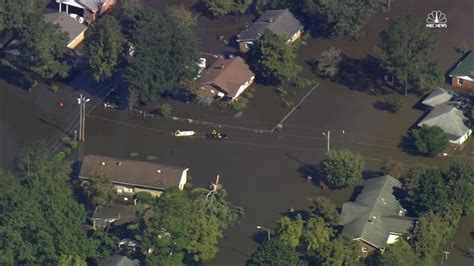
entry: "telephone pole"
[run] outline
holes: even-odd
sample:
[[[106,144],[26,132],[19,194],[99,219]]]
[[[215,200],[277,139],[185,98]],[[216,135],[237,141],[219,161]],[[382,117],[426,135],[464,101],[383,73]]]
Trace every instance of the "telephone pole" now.
[[[84,142],[85,142],[85,119],[86,113],[85,111],[86,103],[90,101],[90,99],[80,94],[80,96],[81,97],[77,98],[80,109],[80,114],[79,133],[79,141]]]
[[[329,129],[326,134],[325,132],[321,133],[324,135],[327,140],[327,152],[331,151],[330,150],[330,140],[331,132]]]

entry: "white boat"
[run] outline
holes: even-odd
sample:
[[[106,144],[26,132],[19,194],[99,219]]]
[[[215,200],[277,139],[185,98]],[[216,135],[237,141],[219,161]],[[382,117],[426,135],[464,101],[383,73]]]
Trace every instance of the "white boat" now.
[[[195,135],[195,131],[186,131],[176,130],[174,134],[174,135],[178,137],[187,136],[191,136]]]

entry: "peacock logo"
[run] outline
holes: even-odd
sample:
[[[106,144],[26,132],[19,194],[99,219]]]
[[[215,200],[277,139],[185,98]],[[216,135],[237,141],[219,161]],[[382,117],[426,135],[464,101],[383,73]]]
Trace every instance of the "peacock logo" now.
[[[446,14],[438,10],[433,10],[435,11],[430,12],[427,17],[426,20],[426,27],[431,28],[447,28],[447,19]]]

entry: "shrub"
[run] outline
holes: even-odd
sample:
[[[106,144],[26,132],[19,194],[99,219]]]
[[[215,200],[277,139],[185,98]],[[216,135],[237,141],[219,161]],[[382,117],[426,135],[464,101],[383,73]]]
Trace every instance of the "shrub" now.
[[[70,155],[72,151],[71,148],[66,147],[66,148],[63,149],[63,153],[64,152],[66,156]]]
[[[60,89],[60,87],[58,85],[54,84],[51,86],[51,91],[55,93],[58,93]]]
[[[335,76],[338,72],[339,68],[339,64],[342,59],[341,54],[342,50],[337,48],[332,47],[322,52],[318,60],[317,69],[318,73],[323,76],[331,77]]]
[[[422,128],[418,128],[411,130],[410,134],[419,152],[432,157],[436,156],[447,148],[449,144],[449,141],[447,136],[442,129],[436,126],[429,127],[424,124]]]
[[[254,98],[254,90],[248,90],[248,91],[244,93],[244,95],[247,99],[251,99]]]
[[[165,118],[169,118],[171,116],[172,110],[172,106],[166,103],[162,104],[159,108],[161,116]]]
[[[249,102],[248,99],[244,98],[240,98],[235,100],[230,103],[233,109],[237,111],[242,111],[246,109]]]
[[[321,162],[320,166],[322,174],[331,185],[336,188],[341,188],[350,185],[355,184],[362,176],[362,172],[365,165],[363,160],[361,156],[357,154],[353,154],[350,150],[341,150],[339,151],[331,151],[327,153],[325,158]]]
[[[142,203],[146,204],[151,203],[152,199],[153,201],[153,197],[149,192],[143,191],[136,193],[135,197],[139,203]]]
[[[403,106],[404,104],[404,97],[397,93],[393,93],[384,97],[384,102],[388,110],[394,113],[398,112]]]
[[[159,158],[155,155],[149,155],[145,157],[147,158],[146,159],[151,161],[156,160]]]
[[[76,149],[78,146],[78,142],[74,140],[71,140],[71,141],[67,143],[70,148],[72,149]]]
[[[129,156],[134,158],[139,156],[139,153],[137,152],[133,152],[129,154]]]
[[[302,89],[306,88],[314,84],[315,83],[311,80],[303,78],[298,78],[294,83],[295,88],[299,90]]]

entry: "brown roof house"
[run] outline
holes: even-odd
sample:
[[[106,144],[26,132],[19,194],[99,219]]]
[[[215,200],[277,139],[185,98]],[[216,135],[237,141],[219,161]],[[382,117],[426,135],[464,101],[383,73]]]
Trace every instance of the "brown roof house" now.
[[[449,74],[449,77],[451,77],[452,88],[455,90],[466,91],[470,91],[470,92],[474,91],[474,53],[471,52],[461,60]]]
[[[342,234],[351,237],[352,239],[360,242],[362,255],[365,256],[376,250],[383,251],[388,244],[395,243],[399,237],[404,236],[411,235],[416,224],[416,219],[405,216],[406,212],[402,207],[394,195],[395,190],[401,187],[401,183],[396,179],[388,175],[367,180],[362,192],[357,197],[355,202],[347,202],[343,204],[339,225],[343,226]]]
[[[59,7],[59,12],[65,11],[67,13],[73,13],[78,15],[84,17],[87,21],[92,22],[96,20],[97,16],[107,11],[110,7],[116,3],[116,0],[56,0],[56,4],[57,2]]]
[[[85,37],[85,32],[87,29],[87,27],[68,15],[67,13],[50,13],[45,15],[44,13],[45,21],[55,24],[59,25],[60,29],[68,34],[68,41],[67,48],[73,49],[79,45],[83,41]]]
[[[91,180],[96,175],[100,174],[110,176],[118,194],[133,194],[142,191],[148,192],[154,196],[159,197],[166,188],[173,186],[177,186],[180,190],[184,190],[184,186],[187,182],[189,168],[140,161],[130,160],[104,156],[94,155],[91,154],[84,157],[78,178],[85,180]]]
[[[208,91],[211,95],[219,97],[226,97],[233,100],[239,97],[253,82],[255,78],[255,74],[251,70],[242,57],[237,56],[232,58],[226,59],[221,58],[217,60],[207,69],[203,72],[199,82],[201,89]]]

